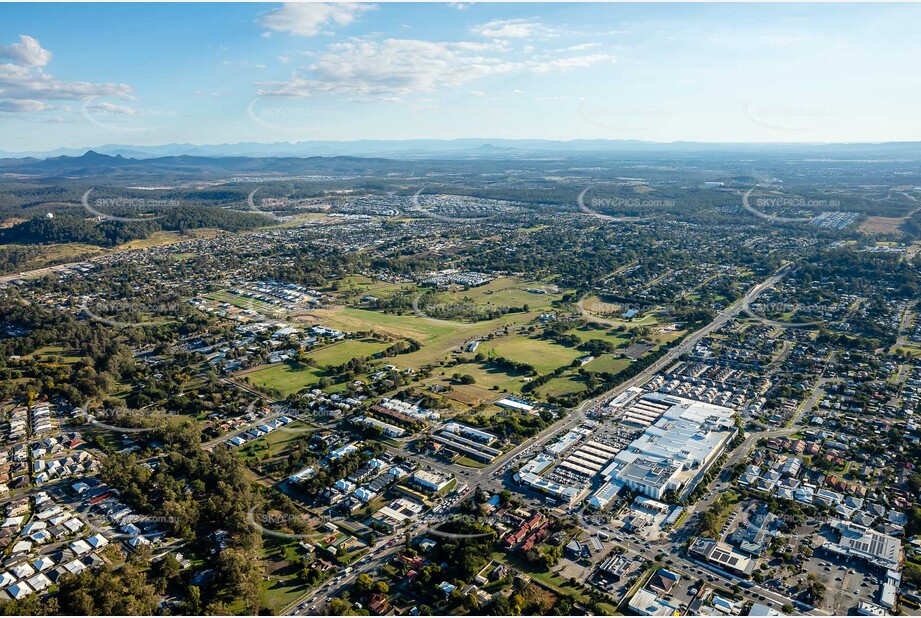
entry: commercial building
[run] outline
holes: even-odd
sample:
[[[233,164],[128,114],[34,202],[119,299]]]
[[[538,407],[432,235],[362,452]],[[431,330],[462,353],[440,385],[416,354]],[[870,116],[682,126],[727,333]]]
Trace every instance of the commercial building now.
[[[645,495],[659,499],[669,490],[690,489],[710,463],[715,460],[735,432],[732,409],[674,396],[649,393],[641,399],[631,409],[641,405],[663,411],[657,420],[615,457],[616,464],[605,469],[603,473],[607,477]]]
[[[510,398],[504,398],[496,402],[497,406],[510,409],[532,413],[536,410],[536,407],[526,402]]]
[[[455,433],[445,432],[436,434],[432,437],[433,441],[482,462],[489,463],[501,454],[501,450],[488,446],[467,438]]]
[[[439,491],[446,487],[452,479],[446,475],[431,471],[419,470],[412,475],[412,481],[419,486],[430,491]]]
[[[653,459],[637,459],[626,465],[617,472],[616,479],[633,491],[637,492],[655,499],[661,499],[667,491],[678,490],[681,485],[679,478],[682,471],[682,465]]]
[[[643,616],[668,616],[677,615],[678,607],[667,602],[659,598],[655,593],[643,587],[633,596],[628,605],[629,609],[638,615]]]
[[[444,424],[443,431],[461,436],[471,439],[486,445],[490,445],[499,438],[494,434],[454,422]]]
[[[612,483],[606,483],[592,495],[588,502],[588,503],[591,508],[600,510],[606,508],[611,501],[615,499],[621,487]]]
[[[688,554],[710,563],[727,572],[746,577],[750,576],[756,563],[748,557],[737,552],[730,546],[712,539],[698,538],[691,545],[688,550]]]
[[[521,483],[535,490],[546,494],[567,505],[572,505],[582,492],[579,488],[562,485],[533,473],[519,473],[515,475]]]
[[[381,430],[382,434],[388,437],[395,438],[399,438],[404,436],[406,432],[401,428],[395,425],[381,421],[371,417],[364,416],[360,416],[353,419],[353,423],[366,427],[373,427]]]
[[[857,558],[882,569],[898,571],[901,554],[901,542],[896,538],[876,531],[858,524],[842,520],[833,520],[829,525],[840,534],[840,538],[838,542],[825,541],[822,546],[824,550],[841,555],[847,558]]]

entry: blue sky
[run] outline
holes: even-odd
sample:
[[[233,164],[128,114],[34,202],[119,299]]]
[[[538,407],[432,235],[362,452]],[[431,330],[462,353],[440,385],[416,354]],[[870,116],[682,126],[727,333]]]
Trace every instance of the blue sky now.
[[[0,150],[24,151],[114,143],[152,145],[176,142],[209,143],[474,137],[572,139],[583,138],[722,141],[921,141],[921,36],[921,6],[904,4],[528,4],[313,3],[307,4],[0,4]]]

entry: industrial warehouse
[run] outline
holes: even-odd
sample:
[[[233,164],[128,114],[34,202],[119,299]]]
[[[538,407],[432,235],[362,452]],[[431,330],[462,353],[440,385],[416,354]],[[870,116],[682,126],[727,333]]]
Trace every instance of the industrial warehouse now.
[[[603,510],[625,486],[636,493],[658,500],[670,492],[690,492],[735,434],[732,409],[674,396],[651,393],[638,398],[634,394],[619,411],[621,426],[611,431],[590,420],[566,433],[523,466],[516,475],[516,481],[551,497],[553,501],[570,506],[586,498],[593,486],[601,486],[587,498],[589,507]]]

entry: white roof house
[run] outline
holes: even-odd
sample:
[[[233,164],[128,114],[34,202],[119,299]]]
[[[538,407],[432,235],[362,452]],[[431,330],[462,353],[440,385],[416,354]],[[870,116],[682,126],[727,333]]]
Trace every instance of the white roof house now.
[[[98,549],[107,545],[110,542],[101,534],[96,534],[91,537],[87,539],[87,543],[93,547],[94,549]]]
[[[34,592],[30,586],[25,582],[20,582],[8,587],[6,590],[7,594],[12,598],[18,600],[23,598]]]
[[[51,585],[52,582],[42,573],[39,573],[26,581],[31,588],[37,592],[43,590]]]
[[[21,563],[11,568],[12,574],[21,579],[30,577],[35,574],[35,570],[31,566],[26,563]]]
[[[36,570],[40,572],[46,571],[55,565],[55,563],[49,556],[44,556],[31,563],[31,566]]]
[[[82,555],[89,552],[92,548],[86,541],[81,539],[74,542],[70,544],[70,548],[77,556]]]

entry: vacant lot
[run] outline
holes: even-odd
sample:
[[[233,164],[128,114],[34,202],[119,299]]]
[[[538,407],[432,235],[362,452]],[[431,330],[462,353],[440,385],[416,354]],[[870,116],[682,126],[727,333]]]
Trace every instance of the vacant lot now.
[[[325,371],[319,368],[303,367],[296,367],[292,364],[282,363],[277,363],[241,372],[236,375],[237,379],[248,378],[249,383],[259,387],[278,390],[284,396],[296,393],[306,387],[314,387],[324,375]]]
[[[630,359],[619,358],[609,355],[602,355],[584,366],[587,371],[599,372],[618,373],[630,364]]]
[[[336,366],[344,364],[354,358],[363,357],[370,357],[388,348],[391,344],[369,339],[354,339],[339,342],[311,352],[309,356],[315,360],[319,366]]]
[[[421,343],[423,347],[419,351],[394,357],[391,362],[396,366],[418,368],[424,365],[441,361],[452,351],[471,340],[483,337],[511,325],[528,323],[537,316],[538,312],[509,314],[492,320],[474,323],[440,320],[419,316],[411,313],[403,316],[368,310],[347,307],[312,311],[299,319],[351,332],[372,330],[403,338],[411,338]]]
[[[458,302],[465,298],[469,298],[478,305],[504,307],[520,307],[527,304],[531,310],[540,309],[550,309],[553,301],[558,299],[562,296],[554,291],[552,286],[535,282],[525,282],[512,278],[499,278],[486,285],[462,291],[439,293],[438,298],[439,302]],[[548,293],[543,294],[530,290],[543,290]]]
[[[492,356],[500,356],[512,360],[532,365],[540,373],[546,373],[569,364],[584,354],[573,348],[566,347],[550,341],[520,336],[510,336],[483,343],[477,351]]]

